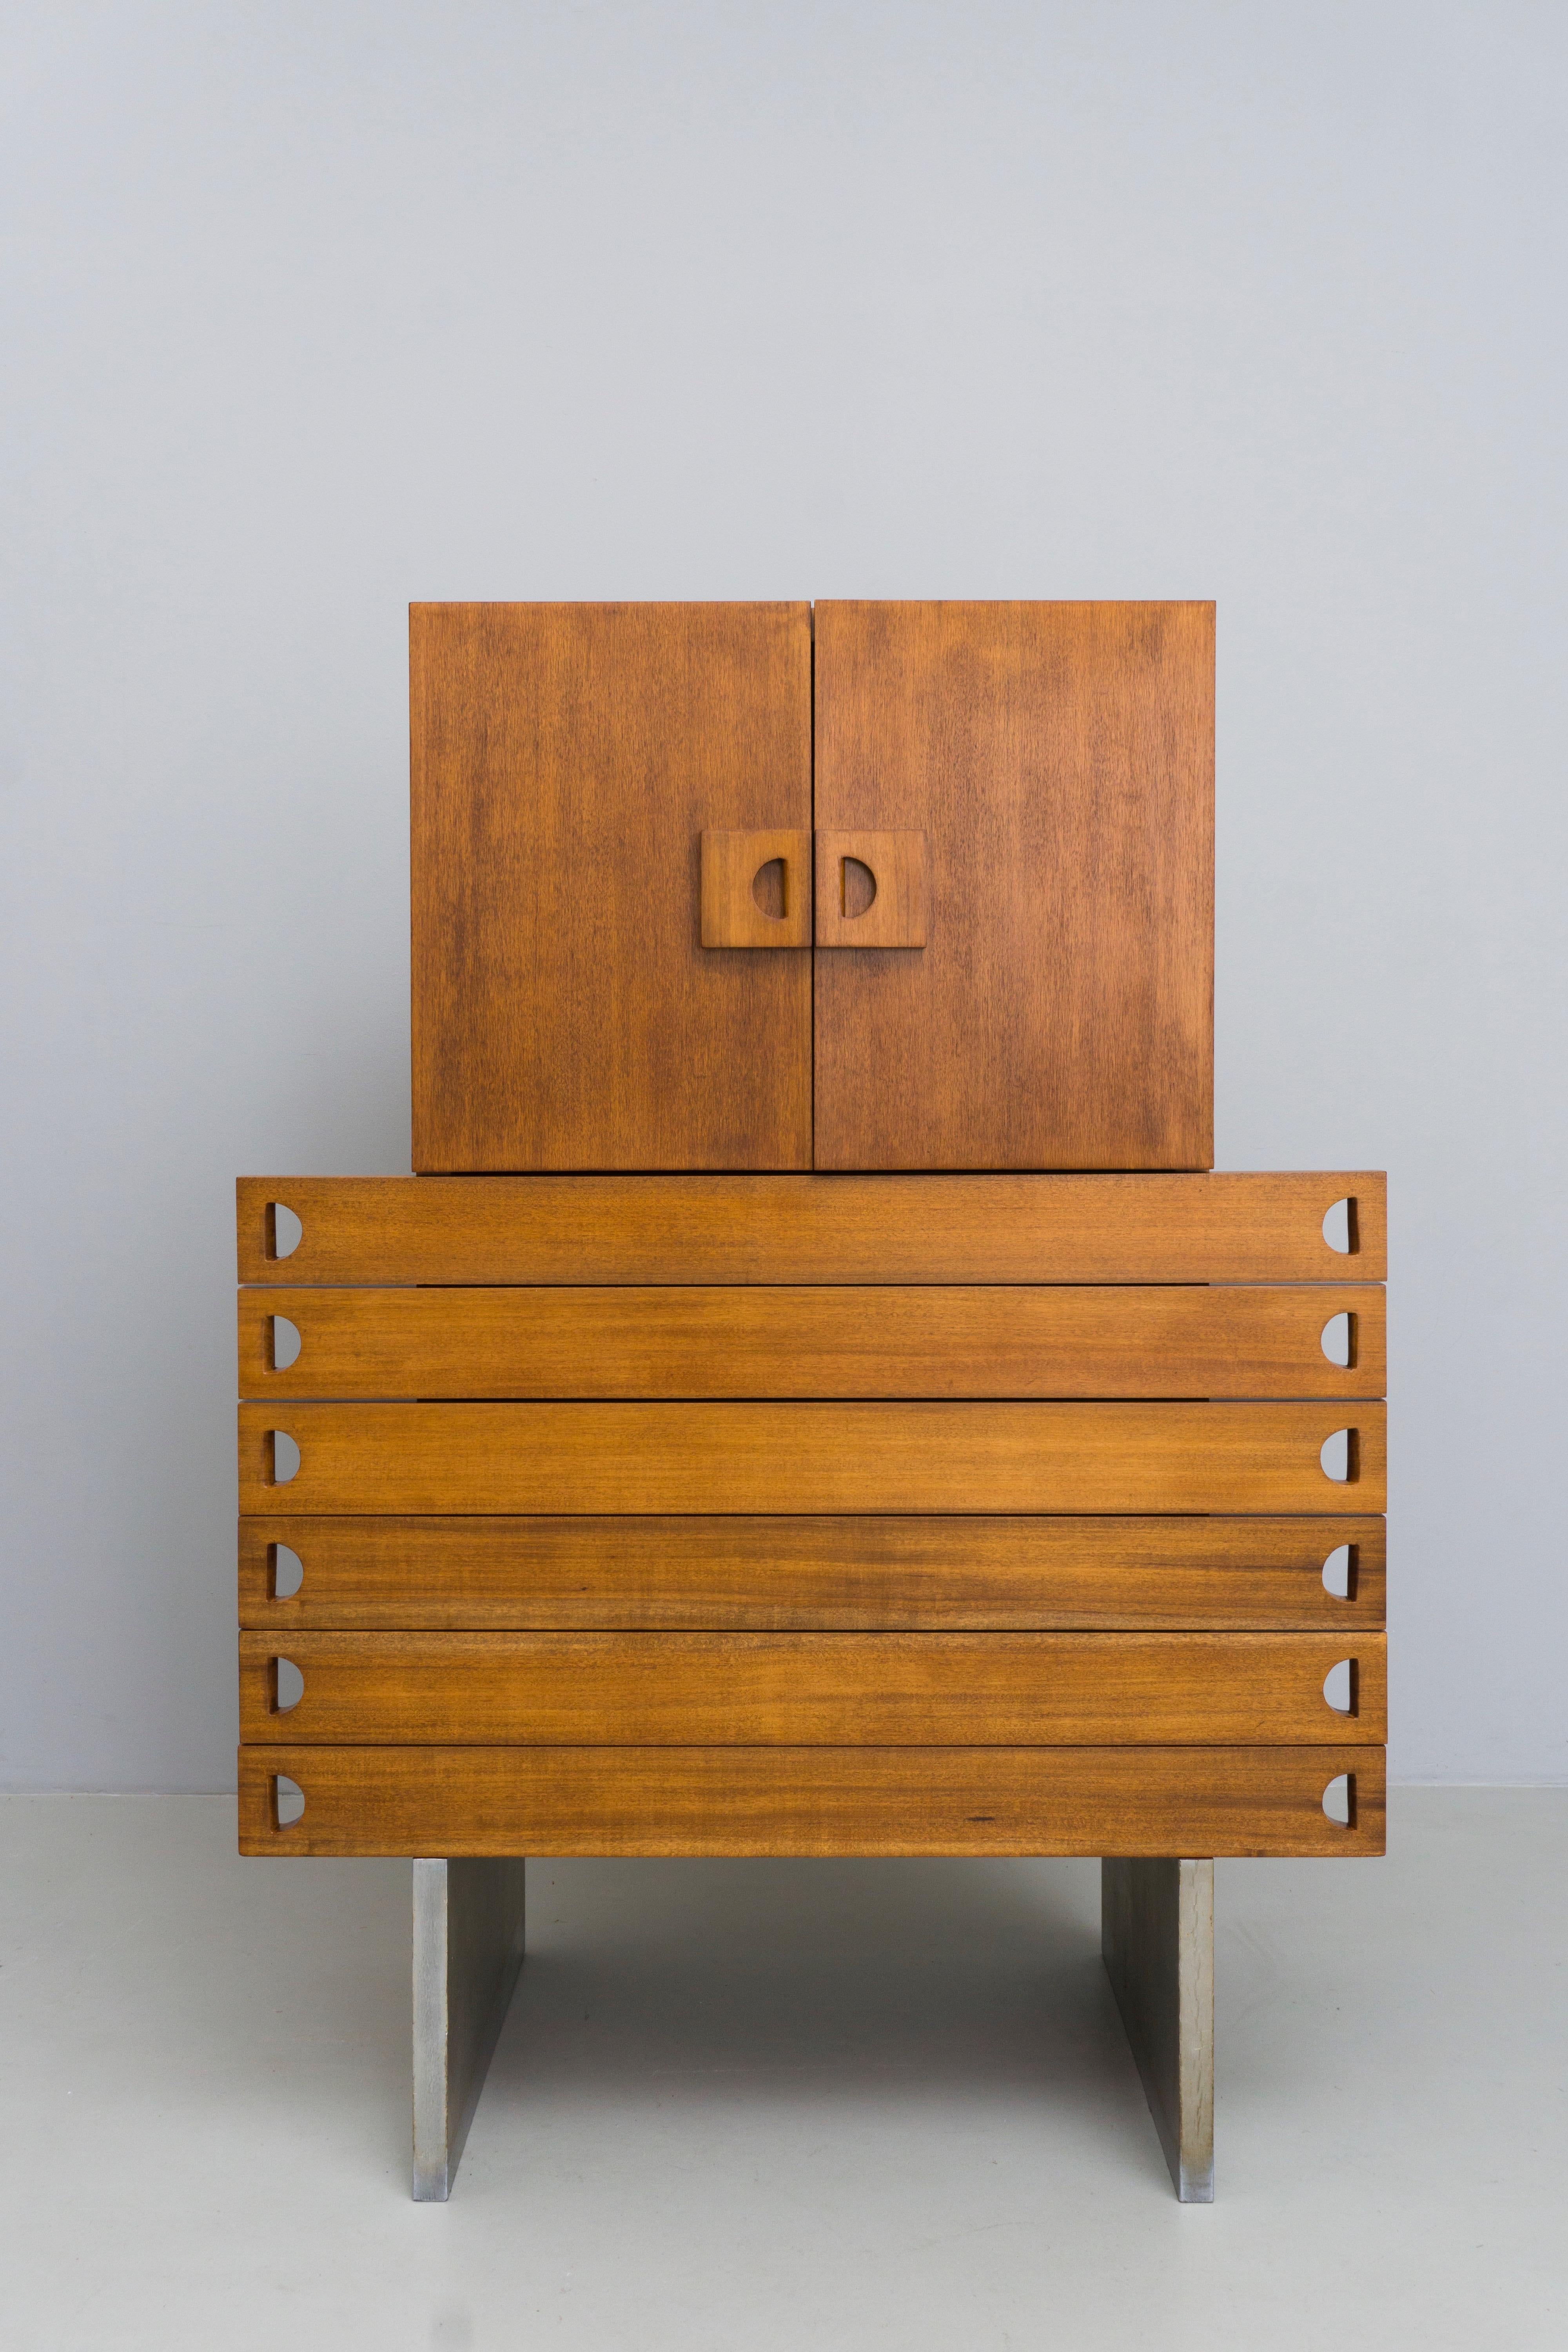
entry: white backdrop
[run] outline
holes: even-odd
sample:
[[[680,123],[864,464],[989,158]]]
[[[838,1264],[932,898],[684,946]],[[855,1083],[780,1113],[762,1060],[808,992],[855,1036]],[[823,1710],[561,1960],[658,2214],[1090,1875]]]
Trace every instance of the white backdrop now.
[[[1565,588],[1563,499],[1568,13],[1550,5],[1052,4],[698,5],[110,5],[4,12],[5,784],[6,1483],[0,1776],[14,1785],[221,1789],[234,1774],[232,1179],[237,1171],[396,1171],[407,1167],[405,604],[413,597],[1215,596],[1219,610],[1218,1157],[1222,1167],[1387,1166],[1391,1179],[1393,1765],[1406,1779],[1564,1779],[1563,1513]]]

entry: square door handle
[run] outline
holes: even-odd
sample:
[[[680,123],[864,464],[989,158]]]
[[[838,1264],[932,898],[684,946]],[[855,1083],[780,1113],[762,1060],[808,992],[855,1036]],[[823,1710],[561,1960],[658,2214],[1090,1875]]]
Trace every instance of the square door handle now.
[[[918,830],[818,832],[816,835],[816,946],[826,948],[919,949],[926,944],[928,915],[924,832]]]
[[[700,938],[703,948],[805,949],[812,945],[811,835],[806,830],[779,829],[763,831],[704,830],[701,835],[700,880]]]
[[[804,830],[730,831],[708,829],[701,834],[700,937],[704,948],[776,949],[831,948],[920,949],[927,940],[925,835],[921,830],[818,832],[814,837]]]

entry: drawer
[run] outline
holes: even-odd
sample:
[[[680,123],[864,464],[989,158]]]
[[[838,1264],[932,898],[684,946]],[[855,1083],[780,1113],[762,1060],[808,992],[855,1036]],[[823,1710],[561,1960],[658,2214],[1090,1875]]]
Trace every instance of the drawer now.
[[[1375,1516],[1227,1518],[640,1517],[311,1517],[266,1514],[239,1522],[239,1622],[256,1631],[553,1628],[744,1629],[1297,1627],[1341,1633],[1384,1624],[1384,1522]],[[273,1597],[277,1545],[298,1556],[301,1580],[292,1595]],[[1352,1550],[1344,1597],[1324,1589],[1324,1562],[1343,1545]]]
[[[286,1505],[292,1513],[802,1514],[933,1512],[1114,1514],[1330,1511],[1352,1500],[1357,1510],[1383,1510],[1384,1408],[1380,1404],[1026,1402],[290,1403],[239,1408],[239,1507],[247,1516]],[[1327,1439],[1345,1425],[1353,1429],[1349,1482],[1331,1480],[1319,1459]],[[271,1431],[281,1427],[298,1442],[300,1465],[285,1486],[274,1482]]]
[[[1340,1639],[1321,1634],[1075,1633],[301,1633],[285,1653],[301,1673],[303,1694],[284,1711],[274,1703],[279,1643],[259,1633],[240,1636],[240,1727],[245,1742],[443,1745],[811,1746],[1240,1745],[1382,1742],[1385,1737],[1384,1635]],[[1327,1703],[1324,1678],[1344,1658],[1351,1663],[1349,1715]]]
[[[1384,1281],[1386,1178],[1379,1172],[1292,1173],[682,1175],[241,1179],[236,1192],[241,1283],[340,1284],[1155,1283]],[[288,1205],[302,1222],[298,1246],[284,1259],[273,1254],[271,1203]],[[1330,1246],[1321,1230],[1326,1211],[1342,1198],[1352,1202],[1348,1255]]]
[[[1384,1291],[1375,1285],[1328,1284],[1293,1286],[822,1286],[242,1289],[238,1301],[239,1388],[244,1397],[421,1398],[1378,1398],[1384,1391]],[[1327,1324],[1342,1314],[1351,1317],[1352,1363],[1331,1363],[1321,1344]],[[273,1370],[272,1318],[286,1318],[300,1332],[299,1353],[285,1370]]]
[[[239,1850],[247,1854],[819,1855],[850,1854],[1366,1855],[1384,1852],[1384,1762],[1382,1749],[1361,1747],[1164,1748],[672,1748],[245,1747],[239,1750]],[[279,1773],[298,1782],[305,1801],[298,1820],[278,1828],[272,1793]],[[1342,1774],[1351,1780],[1351,1822],[1343,1826],[1323,1811],[1324,1790]]]

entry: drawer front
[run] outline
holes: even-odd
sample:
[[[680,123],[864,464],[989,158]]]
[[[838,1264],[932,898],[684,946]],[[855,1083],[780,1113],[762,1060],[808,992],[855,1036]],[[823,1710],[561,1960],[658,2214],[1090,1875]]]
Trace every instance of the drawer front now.
[[[812,1746],[1237,1745],[1381,1742],[1386,1738],[1384,1635],[1342,1642],[1319,1633],[425,1633],[300,1634],[285,1654],[302,1675],[303,1694],[285,1710],[276,1705],[278,1643],[256,1633],[240,1641],[240,1735],[246,1742],[444,1745]],[[1324,1678],[1349,1657],[1349,1714],[1328,1704]]]
[[[1371,1284],[1237,1287],[1165,1286],[820,1286],[247,1288],[238,1294],[239,1392],[247,1397],[489,1399],[619,1398],[1380,1398],[1384,1389],[1384,1290]],[[1323,1330],[1339,1315],[1351,1316],[1352,1361],[1343,1368],[1324,1355]],[[273,1370],[272,1317],[297,1328],[300,1352],[285,1370]]]
[[[342,1403],[240,1407],[240,1509],[248,1515],[287,1502],[291,1512],[495,1513],[1131,1513],[1324,1510],[1351,1499],[1368,1511],[1384,1509],[1384,1407],[1378,1404],[885,1403]],[[1319,1456],[1348,1415],[1355,1434],[1349,1485],[1329,1478]],[[274,1427],[282,1427],[300,1445],[300,1468],[285,1486],[272,1482]]]
[[[523,1748],[243,1747],[239,1755],[240,1852],[252,1854],[812,1855],[854,1854],[1366,1855],[1384,1851],[1384,1752],[1362,1747],[1157,1748]],[[288,1827],[276,1828],[273,1790],[279,1773],[299,1783],[304,1810]],[[1351,1778],[1352,1822],[1343,1826],[1323,1812],[1324,1790],[1341,1774]]]
[[[1384,1522],[1372,1515],[1285,1518],[878,1517],[307,1517],[267,1514],[239,1522],[239,1622],[256,1631],[559,1628],[737,1629],[1297,1627],[1341,1633],[1382,1627],[1384,1587]],[[278,1545],[297,1556],[301,1579],[295,1591],[276,1598]],[[1323,1584],[1325,1562],[1345,1546],[1343,1597]]]
[[[241,1283],[338,1284],[1179,1283],[1384,1281],[1385,1177],[1366,1171],[1301,1173],[820,1176],[579,1176],[241,1179],[236,1191]],[[268,1210],[279,1202],[301,1219],[299,1245],[281,1260],[273,1254]],[[1330,1246],[1321,1231],[1326,1212],[1342,1198],[1353,1202],[1348,1255]]]

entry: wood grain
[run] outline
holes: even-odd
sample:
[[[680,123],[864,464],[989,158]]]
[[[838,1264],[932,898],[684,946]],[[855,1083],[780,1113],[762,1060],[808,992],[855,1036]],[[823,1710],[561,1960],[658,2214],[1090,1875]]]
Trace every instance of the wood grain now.
[[[715,955],[700,945],[700,838],[703,831],[811,827],[810,616],[805,604],[427,604],[411,608],[414,1165],[420,1170],[810,1167],[811,1022],[809,956]]]
[[[820,1169],[1207,1168],[1212,1160],[1214,606],[1208,604],[825,603],[816,605],[816,822],[819,828],[925,831],[931,930],[922,952],[816,957],[816,1165]]]
[[[935,1398],[1378,1397],[1384,1392],[1384,1291],[1377,1286],[1222,1287],[1171,1286],[670,1286],[241,1290],[238,1296],[239,1392],[247,1397],[633,1398],[931,1397]],[[1348,1370],[1328,1360],[1321,1342],[1327,1322],[1342,1312],[1353,1317],[1354,1360]],[[300,1354],[284,1370],[271,1370],[271,1317],[286,1318],[300,1333]]]
[[[773,1513],[1024,1512],[1112,1513],[1383,1510],[1384,1506],[1384,1406],[1375,1404],[804,1402],[648,1403],[321,1403],[239,1407],[240,1510],[338,1513]],[[1359,1433],[1358,1477],[1349,1485],[1331,1482],[1320,1466],[1321,1447],[1347,1419]],[[268,1436],[279,1426],[300,1446],[300,1471],[286,1486],[270,1482]]]
[[[257,1284],[1223,1283],[1383,1280],[1386,1273],[1385,1177],[1367,1171],[1255,1174],[430,1178],[245,1177],[237,1185],[238,1280]],[[302,1219],[303,1235],[291,1256],[277,1260],[267,1250],[267,1204],[280,1200]],[[1327,1209],[1344,1196],[1357,1201],[1357,1251],[1349,1256],[1331,1249],[1321,1230]]]
[[[1370,1516],[1283,1518],[853,1517],[308,1517],[267,1514],[239,1522],[239,1621],[283,1642],[308,1629],[844,1629],[1301,1628],[1350,1635],[1384,1622],[1384,1522]],[[298,1555],[302,1579],[293,1596],[273,1599],[268,1551],[278,1544]],[[1355,1547],[1352,1593],[1340,1599],[1323,1588],[1323,1563],[1341,1544]]]
[[[240,1635],[240,1734],[245,1742],[447,1745],[788,1746],[1266,1745],[1382,1743],[1386,1735],[1384,1634],[1338,1638],[1321,1633],[416,1633],[299,1634],[285,1652],[303,1675],[303,1696],[285,1711],[272,1702],[279,1641],[256,1633]],[[1343,1656],[1353,1660],[1354,1712],[1336,1713],[1323,1696],[1323,1679]]]
[[[1384,1752],[1373,1748],[689,1749],[242,1747],[239,1752],[239,1851],[252,1854],[811,1855],[954,1854],[1370,1855],[1384,1852]],[[268,1790],[280,1771],[302,1787],[305,1811],[290,1827],[272,1827]],[[1339,1826],[1321,1812],[1322,1790],[1342,1771],[1356,1776],[1353,1825]]]

